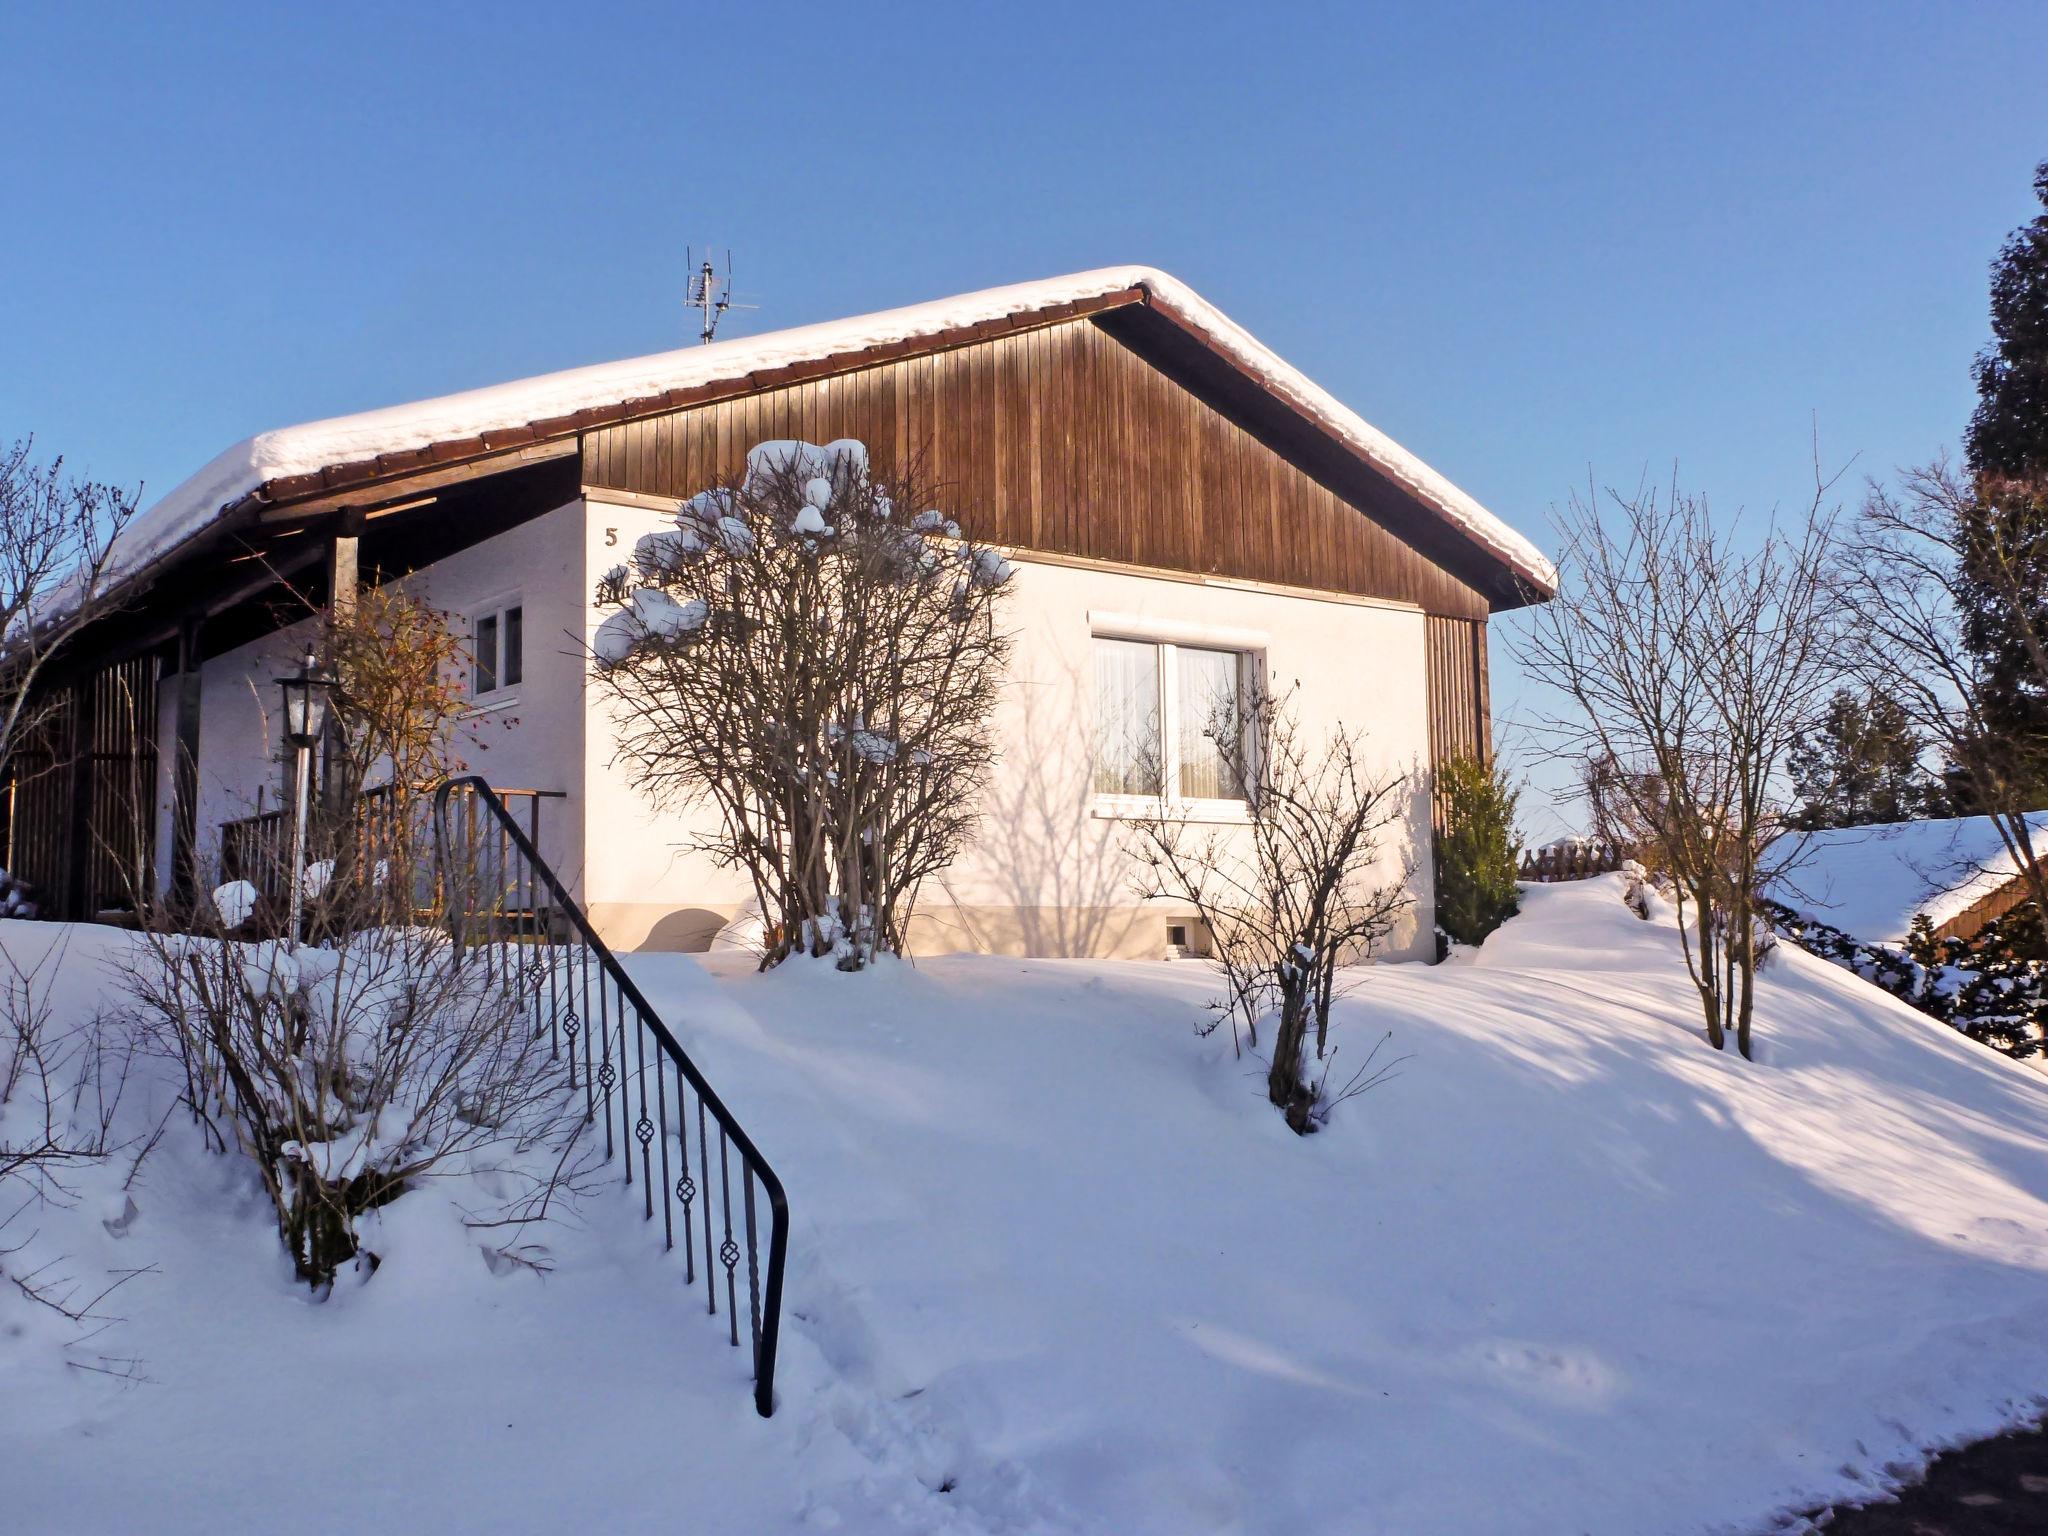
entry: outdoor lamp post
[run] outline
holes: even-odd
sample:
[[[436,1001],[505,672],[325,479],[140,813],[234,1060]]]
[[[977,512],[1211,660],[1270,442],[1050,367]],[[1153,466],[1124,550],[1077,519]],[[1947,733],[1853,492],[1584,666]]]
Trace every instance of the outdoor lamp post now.
[[[315,652],[308,646],[299,675],[276,679],[283,696],[284,738],[296,753],[295,770],[296,813],[294,819],[289,884],[288,939],[295,946],[301,935],[311,752],[322,734],[334,680],[319,671]]]

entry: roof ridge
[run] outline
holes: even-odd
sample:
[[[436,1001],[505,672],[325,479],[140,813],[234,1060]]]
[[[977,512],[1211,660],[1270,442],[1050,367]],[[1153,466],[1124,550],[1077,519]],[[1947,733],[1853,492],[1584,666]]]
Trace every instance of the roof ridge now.
[[[1157,268],[1133,265],[1100,268],[855,316],[575,368],[266,431],[232,446],[156,502],[124,532],[115,556],[119,573],[127,578],[211,527],[248,497],[292,481],[291,497],[400,470],[403,457],[429,464],[579,431],[620,416],[626,404],[675,409],[693,402],[668,398],[732,386],[773,387],[762,379],[783,370],[876,352],[1029,315],[1040,315],[1141,290],[1146,302],[1198,334],[1240,369],[1527,580],[1546,590],[1555,589],[1555,569],[1533,544],[1428,465],[1385,436],[1177,279]],[[328,473],[346,467],[357,472],[335,481]],[[435,447],[465,449],[436,459]]]

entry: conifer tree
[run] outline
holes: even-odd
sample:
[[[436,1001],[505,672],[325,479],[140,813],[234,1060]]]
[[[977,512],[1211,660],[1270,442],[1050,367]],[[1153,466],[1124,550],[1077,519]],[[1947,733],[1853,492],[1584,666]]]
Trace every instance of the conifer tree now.
[[[2048,211],[2044,212],[2010,234],[1992,267],[1991,300],[1992,344],[1979,354],[1973,369],[1980,400],[1967,433],[1968,459],[1974,472],[2007,478],[2024,478],[2048,472]],[[2032,190],[2048,210],[2048,160],[2037,166]]]
[[[1519,848],[1513,823],[1518,794],[1498,767],[1470,758],[1453,758],[1442,763],[1437,772],[1437,788],[1442,801],[1444,829],[1436,841],[1437,926],[1452,940],[1476,946],[1519,909],[1517,870]]]
[[[1821,722],[1798,738],[1788,756],[1788,771],[1801,803],[1792,820],[1806,830],[1898,822],[1939,811],[1941,796],[1922,760],[1926,744],[1899,698],[1873,687],[1861,693],[1844,687],[1833,694]]]
[[[1984,667],[1986,716],[1995,734],[2010,744],[2025,802],[2048,805],[2048,669],[2042,643],[2048,635],[2048,211],[2012,232],[1993,264],[1990,305],[1993,340],[1974,363],[1979,402],[1968,429],[1967,446],[1975,493],[1958,511],[1955,544],[1961,556],[1963,639]],[[2048,210],[2048,162],[2037,167],[2033,191]]]

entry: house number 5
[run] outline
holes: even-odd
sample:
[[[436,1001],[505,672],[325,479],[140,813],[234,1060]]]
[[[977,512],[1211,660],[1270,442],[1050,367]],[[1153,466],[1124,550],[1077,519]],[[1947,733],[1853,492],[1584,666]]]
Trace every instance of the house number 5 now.
[[[608,546],[615,546],[618,541],[618,531],[616,527],[609,527],[605,529],[605,544]]]

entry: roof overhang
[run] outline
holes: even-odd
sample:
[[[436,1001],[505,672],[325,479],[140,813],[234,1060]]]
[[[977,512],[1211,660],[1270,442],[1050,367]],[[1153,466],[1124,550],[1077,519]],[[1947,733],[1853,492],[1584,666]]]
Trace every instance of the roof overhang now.
[[[561,373],[260,435],[229,450],[150,509],[123,536],[115,565],[120,586],[133,589],[199,550],[344,514],[363,515],[435,489],[569,456],[585,431],[1118,310],[1144,308],[1294,422],[1434,516],[1451,539],[1494,568],[1500,579],[1486,583],[1499,609],[1543,600],[1555,592],[1556,570],[1536,547],[1427,465],[1388,439],[1178,281],[1153,269],[1131,266],[991,290],[924,305]]]

